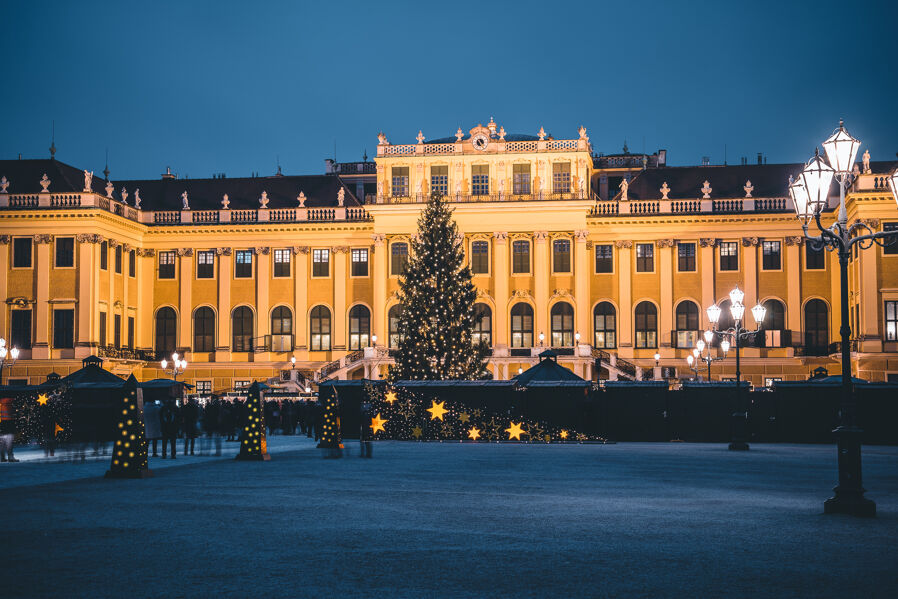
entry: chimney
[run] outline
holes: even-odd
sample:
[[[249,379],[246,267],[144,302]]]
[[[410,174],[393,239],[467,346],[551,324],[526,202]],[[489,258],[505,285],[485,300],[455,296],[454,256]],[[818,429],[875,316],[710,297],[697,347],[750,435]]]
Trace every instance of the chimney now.
[[[702,157],[701,166],[710,166],[710,157],[704,156]]]
[[[176,179],[177,177],[175,174],[171,173],[170,167],[166,167],[166,173],[162,174],[162,179]]]
[[[666,149],[659,149],[658,154],[658,166],[666,166]]]
[[[757,164],[759,165],[763,164],[762,154],[763,153],[759,152],[757,154]]]

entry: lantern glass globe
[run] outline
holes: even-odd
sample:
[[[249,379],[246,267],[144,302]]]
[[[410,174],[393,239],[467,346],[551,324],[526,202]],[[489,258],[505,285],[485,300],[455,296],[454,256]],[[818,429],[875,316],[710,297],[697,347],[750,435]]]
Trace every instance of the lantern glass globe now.
[[[0,359],[5,359],[7,355],[7,348],[3,346],[0,346]]]
[[[793,180],[789,187],[789,192],[792,199],[797,218],[804,224],[808,224],[814,216],[814,209],[810,204],[810,200],[806,189],[804,185],[803,179],[799,174],[799,177]]]
[[[736,303],[731,305],[730,309],[732,317],[736,321],[740,321],[743,319],[745,308],[741,303]]]
[[[754,306],[751,311],[755,321],[758,325],[762,324],[764,319],[766,315],[766,308],[759,303]]]
[[[696,343],[696,347],[694,351],[696,351],[699,353],[703,351],[705,346],[705,341],[701,339],[699,339]]]
[[[740,290],[737,285],[729,294],[730,300],[732,304],[742,304],[744,297],[744,292]]]
[[[709,320],[715,326],[718,322],[720,317],[721,311],[720,307],[715,304],[713,304],[705,310]]]
[[[704,333],[704,339],[706,344],[710,346],[711,343],[713,339],[714,333],[710,330],[706,330]]]
[[[859,147],[861,145],[860,141],[852,137],[844,127],[844,123],[840,119],[840,125],[827,140],[822,143],[830,166],[840,175],[844,175],[850,173],[854,165]]]
[[[164,370],[166,369],[168,365],[168,361],[167,360],[163,358],[160,363],[162,369]]]
[[[687,357],[687,361],[690,367],[692,366],[694,362],[694,358],[693,355],[688,355]]]
[[[831,167],[815,152],[815,156],[807,163],[801,174],[801,178],[808,195],[809,208],[815,214],[819,214],[826,206],[828,202],[829,192],[835,172],[835,170]]]
[[[10,355],[13,360],[17,360],[17,359],[19,355],[19,349],[14,347],[10,350]]]
[[[728,340],[724,339],[725,340],[721,341],[720,346],[725,355],[728,352],[730,348],[730,344]]]

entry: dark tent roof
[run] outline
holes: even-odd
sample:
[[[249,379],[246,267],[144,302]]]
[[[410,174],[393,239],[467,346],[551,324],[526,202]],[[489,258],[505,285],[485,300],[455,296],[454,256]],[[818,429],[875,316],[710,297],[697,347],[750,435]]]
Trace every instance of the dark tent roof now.
[[[551,382],[555,383],[568,381],[584,385],[591,385],[591,382],[584,379],[578,376],[568,369],[562,366],[557,363],[557,353],[551,350],[546,350],[539,355],[540,359],[539,363],[511,379],[519,386],[527,386],[533,384],[539,386],[544,382]],[[568,384],[564,386],[577,386]]]
[[[66,384],[76,389],[114,389],[123,386],[125,380],[102,368],[102,359],[92,356],[82,360],[83,367],[77,371],[59,380],[59,384]]]
[[[395,383],[395,387],[418,388],[438,387],[443,388],[447,387],[456,388],[474,387],[478,388],[493,387],[511,387],[514,385],[513,381],[505,380],[402,380]]]

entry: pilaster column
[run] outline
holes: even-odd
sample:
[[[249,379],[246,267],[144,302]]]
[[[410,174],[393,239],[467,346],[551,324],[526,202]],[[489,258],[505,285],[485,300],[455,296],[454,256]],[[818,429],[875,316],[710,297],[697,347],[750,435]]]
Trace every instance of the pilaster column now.
[[[701,269],[702,293],[702,310],[706,309],[716,302],[715,259],[714,250],[717,240],[712,238],[704,238],[699,240]]]
[[[858,329],[855,335],[860,341],[861,346],[858,350],[868,352],[881,352],[884,331],[880,331],[881,320],[879,314],[881,303],[880,286],[878,280],[878,268],[877,263],[879,251],[877,246],[871,251],[859,251],[859,289],[864,290],[860,298],[860,321],[857,325]]]
[[[293,252],[295,259],[295,292],[294,303],[295,309],[294,326],[296,337],[293,344],[299,349],[306,350],[308,346],[307,326],[308,322],[308,300],[307,296],[308,274],[308,258],[310,250],[308,246],[293,246]]]
[[[589,308],[590,298],[589,285],[591,278],[590,274],[587,242],[588,230],[579,230],[574,232],[575,241],[574,248],[574,288],[575,310],[575,331],[579,332],[584,343],[590,338],[589,331]]]
[[[136,271],[138,292],[138,307],[144,307],[136,311],[136,334],[135,344],[137,348],[148,350],[154,347],[153,333],[154,307],[153,296],[155,273],[155,251],[150,249],[138,249],[137,254],[137,267]]]
[[[10,244],[12,243],[10,235],[0,235],[0,300],[5,300],[8,296],[8,276],[10,261]],[[9,309],[4,308],[0,314],[0,336],[9,339],[11,331],[7,318],[8,318]]]
[[[377,335],[380,345],[388,345],[386,321],[387,279],[387,255],[384,234],[373,234],[372,238],[374,245],[372,249],[373,255],[373,293],[374,297],[372,317],[372,328],[373,334]]]
[[[631,256],[632,240],[620,240],[615,242],[618,253],[619,291],[618,336],[618,348],[628,348],[624,353],[632,355],[633,338],[632,321],[633,308],[632,303],[632,261]]]
[[[77,336],[76,343],[76,358],[83,358],[89,356],[91,346],[93,317],[97,299],[94,293],[94,285],[93,280],[96,275],[96,265],[94,261],[94,247],[100,240],[99,235],[79,234],[76,238],[78,245],[78,253],[77,262],[78,266],[77,295],[79,299]]]
[[[745,301],[743,302],[749,309],[758,302],[758,247],[761,241],[756,237],[746,237],[742,239],[743,255],[743,290],[745,293]]]
[[[271,263],[270,258],[270,247],[255,247],[254,252],[257,261],[255,287],[257,320],[255,336],[262,336],[270,334],[270,322],[269,313],[270,305],[269,292]]]
[[[535,319],[534,344],[538,344],[538,337],[541,332],[545,334],[547,344],[551,343],[548,321],[547,307],[549,295],[548,243],[547,245],[548,231],[536,231],[534,235],[534,283]]]
[[[50,312],[49,305],[50,293],[49,289],[51,268],[50,255],[50,244],[52,239],[51,235],[34,235],[35,250],[34,270],[36,282],[35,327],[35,338],[32,347],[32,359],[49,359],[50,355],[49,331],[50,321]],[[85,306],[76,306],[82,309],[91,309]]]
[[[347,346],[347,292],[346,288],[347,278],[347,260],[349,248],[345,246],[337,246],[332,248],[332,252],[334,259],[334,290],[333,341],[333,349],[339,351],[345,350]]]
[[[215,361],[228,361],[230,357],[231,340],[230,335],[231,311],[231,288],[233,267],[232,260],[232,251],[230,247],[216,249],[218,268],[218,293],[217,310],[218,314],[216,349]]]
[[[507,346],[509,342],[508,337],[509,266],[507,232],[494,232],[493,237],[493,275],[495,295],[495,306],[493,340],[493,346]]]
[[[192,323],[192,282],[194,274],[194,253],[192,248],[179,248],[177,252],[179,256],[179,270],[178,274],[179,296],[178,346],[184,352],[192,351],[191,327]]]
[[[798,343],[802,344],[799,340],[802,318],[801,288],[802,268],[800,254],[800,248],[803,243],[803,237],[786,237],[785,260],[785,265],[787,276],[787,284],[785,301],[786,319],[785,326],[793,332],[793,344]]]
[[[657,241],[660,281],[659,348],[670,348],[671,344],[671,332],[674,328],[673,321],[674,300],[673,295],[673,254],[672,250],[676,241],[672,239],[662,239]]]

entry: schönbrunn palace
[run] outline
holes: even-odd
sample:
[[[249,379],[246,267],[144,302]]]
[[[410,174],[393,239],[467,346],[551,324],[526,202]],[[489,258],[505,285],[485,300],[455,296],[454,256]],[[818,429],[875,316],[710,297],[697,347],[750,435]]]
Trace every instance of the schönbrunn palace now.
[[[665,153],[596,155],[584,128],[564,140],[540,130],[538,135],[511,134],[491,121],[447,138],[397,145],[380,133],[374,162],[328,163],[322,175],[184,179],[168,173],[156,179],[110,181],[54,159],[0,160],[0,335],[22,351],[3,382],[37,384],[53,371],[65,375],[81,366],[82,358],[98,354],[115,374],[133,373],[141,380],[163,376],[158,360],[178,350],[190,364],[183,378],[203,394],[237,388],[252,380],[312,381],[324,378],[383,378],[397,340],[398,282],[423,203],[435,191],[451,197],[483,315],[475,334],[493,347],[488,367],[495,378],[508,378],[536,362],[543,348],[556,348],[560,363],[591,379],[692,378],[686,359],[707,324],[705,308],[715,303],[724,307],[734,285],[745,291],[745,306],[761,303],[768,309],[763,332],[742,352],[744,376],[758,387],[776,380],[804,380],[820,365],[838,375],[839,274],[835,255],[806,246],[787,191],[788,181],[803,165],[758,163],[723,166],[668,167]],[[873,381],[898,380],[898,245],[858,253],[850,264],[853,375]],[[864,162],[847,194],[848,222],[863,221],[875,231],[898,226],[898,210],[884,179],[896,162]],[[713,364],[714,380],[734,377],[734,358]],[[839,194],[834,186],[827,220],[832,221]]]

